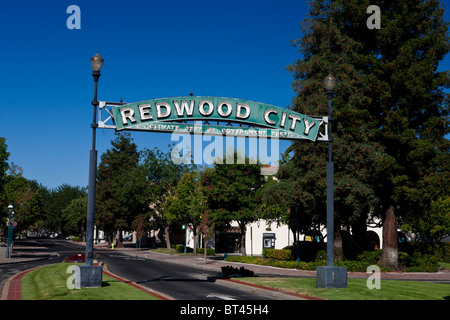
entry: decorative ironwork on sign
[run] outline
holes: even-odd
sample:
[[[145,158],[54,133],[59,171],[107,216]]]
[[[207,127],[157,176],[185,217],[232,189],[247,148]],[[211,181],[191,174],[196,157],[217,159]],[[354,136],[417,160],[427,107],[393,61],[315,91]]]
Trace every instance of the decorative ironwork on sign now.
[[[260,137],[284,139],[328,140],[326,127],[328,123],[328,117],[320,117],[306,116],[290,110],[262,103],[240,99],[202,96],[186,96],[182,97],[164,98],[125,104],[109,102],[100,102],[98,128],[113,128],[118,131],[125,130],[185,133],[198,133],[208,135],[224,135],[242,137]],[[110,110],[105,106],[113,106]]]

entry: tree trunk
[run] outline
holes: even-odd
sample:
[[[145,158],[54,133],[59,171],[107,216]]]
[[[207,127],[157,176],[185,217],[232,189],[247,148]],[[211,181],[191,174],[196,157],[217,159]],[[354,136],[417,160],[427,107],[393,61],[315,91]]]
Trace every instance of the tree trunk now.
[[[122,248],[124,247],[123,243],[123,239],[122,232],[121,230],[118,230],[117,248]]]
[[[343,245],[341,231],[341,221],[339,215],[337,215],[335,210],[334,232],[334,257],[335,261],[342,261],[343,257]]]
[[[241,240],[241,250],[242,256],[246,256],[246,245],[245,247],[246,238],[245,234],[246,232],[246,228],[245,224],[240,224],[240,228],[241,230],[240,234]]]
[[[364,251],[369,250],[369,242],[367,232],[367,214],[360,214],[357,220],[351,224],[352,235],[351,248],[351,255],[353,258],[357,255]]]
[[[395,214],[395,209],[393,205],[390,205],[386,213],[385,219],[383,223],[383,229],[382,234],[383,238],[382,253],[380,262],[382,267],[389,268],[392,270],[399,270],[398,253],[398,243],[397,224],[397,220]]]
[[[207,242],[208,240],[206,234],[204,237],[204,264],[208,263],[207,262]]]
[[[193,252],[195,254],[197,253],[198,245],[198,231],[196,227],[194,227],[192,228],[194,237]]]
[[[171,249],[170,233],[169,231],[170,227],[169,226],[165,226],[164,228],[165,232],[165,236],[166,246],[167,249]]]

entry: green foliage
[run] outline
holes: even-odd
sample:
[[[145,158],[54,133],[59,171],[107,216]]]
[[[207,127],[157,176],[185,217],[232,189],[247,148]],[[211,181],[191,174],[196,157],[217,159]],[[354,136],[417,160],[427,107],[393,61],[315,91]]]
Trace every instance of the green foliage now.
[[[291,250],[289,249],[267,249],[267,248],[263,250],[262,255],[265,258],[279,260],[285,260],[283,261],[291,260],[293,259],[293,255]]]
[[[226,164],[226,157],[221,161],[217,161],[213,168],[205,168],[201,175],[200,181],[206,201],[205,208],[213,222],[217,225],[227,225],[233,220],[238,222],[241,230],[241,243],[242,253],[246,255],[245,246],[245,233],[246,225],[259,219],[258,214],[262,201],[262,191],[265,184],[265,180],[260,170],[261,164],[250,164],[248,157],[242,156],[244,163],[239,163],[240,156],[235,151],[233,164]]]
[[[174,196],[178,182],[182,179],[183,175],[193,170],[195,166],[183,164],[183,162],[179,163],[172,162],[171,151],[164,153],[156,148],[153,150],[145,149],[142,153],[141,166],[145,180],[145,187],[144,200],[150,207],[150,213],[156,224],[165,230],[165,238],[167,247],[170,248],[170,243],[169,228],[172,223],[182,223],[180,212],[187,208],[182,208],[182,202],[176,200]]]
[[[64,229],[67,234],[80,235],[86,228],[86,222],[87,206],[88,200],[87,196],[73,199],[67,207],[62,211],[65,223]]]
[[[72,230],[66,230],[66,223],[65,216],[63,212],[69,206],[73,200],[87,196],[86,191],[87,189],[75,186],[71,186],[67,184],[64,184],[56,188],[48,191],[45,196],[44,204],[44,208],[46,212],[44,227],[50,230],[66,233],[70,233],[74,229],[68,228]],[[79,229],[77,233],[82,232]]]
[[[379,248],[378,250],[370,251],[365,251],[359,254],[356,258],[357,261],[365,262],[369,264],[370,265],[376,265],[380,260],[382,252]]]
[[[197,235],[197,228],[201,223],[202,219],[201,216],[205,210],[205,198],[202,187],[199,182],[199,178],[200,176],[198,171],[191,171],[184,173],[176,185],[172,194],[167,199],[165,206],[165,210],[170,213],[177,222],[190,224],[193,226],[194,235]]]
[[[207,248],[207,250],[206,254],[209,255],[215,255],[215,250],[210,248]],[[199,248],[198,250],[197,248],[197,253],[202,254],[204,254],[204,250],[206,249],[203,248]]]
[[[115,140],[111,141],[112,147],[105,152],[101,157],[101,161],[98,168],[98,173],[96,207],[96,218],[99,222],[99,228],[107,232],[119,230],[126,230],[130,229],[135,216],[144,213],[148,210],[144,195],[146,190],[145,177],[139,165],[139,153],[135,144],[129,134],[120,134],[118,133]]]
[[[406,231],[410,231],[421,237],[422,239],[426,240],[441,241],[446,235],[450,234],[450,196],[444,197],[441,196],[437,199],[431,201],[429,208],[424,215],[412,215],[406,218],[402,226],[402,230]]]
[[[180,244],[175,244],[177,245],[172,245],[172,246],[176,251],[180,253],[184,253],[184,245]],[[186,248],[187,253],[192,253],[193,251],[193,249],[189,247]]]
[[[403,271],[408,272],[437,272],[439,263],[449,261],[450,244],[438,243],[434,244],[430,243],[409,243],[407,248],[410,253],[399,251],[399,260]],[[317,266],[326,266],[326,250],[317,250],[316,259],[311,261],[301,261],[299,262],[280,258],[285,257],[290,250],[286,249],[282,250],[266,249],[263,252],[263,257],[255,257],[229,256],[227,261],[278,267],[305,270],[316,270]],[[381,250],[365,251],[359,254],[355,260],[349,260],[335,261],[335,265],[345,267],[348,271],[357,272],[365,272],[370,265],[378,265],[381,258]],[[392,271],[385,268],[381,268],[382,271]],[[281,254],[277,257],[277,253]]]
[[[7,150],[6,138],[2,137],[0,137],[0,203],[1,207],[0,210],[1,216],[4,216],[3,212],[4,214],[5,208],[10,204],[6,204],[7,199],[4,199],[4,186],[6,182],[6,176],[7,170],[9,166],[8,163],[8,159],[10,154]]]

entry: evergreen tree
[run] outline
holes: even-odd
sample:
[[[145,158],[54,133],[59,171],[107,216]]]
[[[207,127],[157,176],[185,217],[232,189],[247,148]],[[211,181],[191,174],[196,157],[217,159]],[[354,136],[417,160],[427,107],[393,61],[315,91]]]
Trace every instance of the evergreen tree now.
[[[374,191],[379,158],[384,156],[383,146],[373,140],[376,130],[372,115],[367,108],[369,101],[363,87],[364,78],[354,64],[355,56],[362,45],[349,37],[336,17],[343,13],[339,2],[316,1],[311,4],[309,16],[303,23],[304,35],[302,39],[296,42],[303,57],[288,68],[294,73],[293,87],[296,93],[292,106],[293,110],[305,115],[328,115],[328,107],[323,80],[327,74],[332,73],[338,80],[335,90],[336,95],[332,102],[333,160],[335,164],[335,205],[335,230],[326,234],[335,236],[335,259],[342,259],[342,244],[341,229],[344,225],[349,232],[352,228],[358,250],[366,249],[366,220],[369,212],[373,211],[379,204],[379,199]],[[285,185],[289,186],[279,196],[280,201],[289,201],[294,219],[304,232],[311,227],[311,222],[325,224],[326,200],[326,164],[329,144],[319,141],[313,143],[302,141],[295,141],[287,152],[293,151],[291,158],[280,170],[280,189]]]
[[[145,199],[145,182],[142,169],[139,164],[140,155],[138,151],[137,146],[133,141],[129,133],[117,133],[115,140],[111,141],[112,147],[105,152],[101,157],[101,162],[98,166],[96,208],[96,220],[98,223],[98,227],[109,234],[108,242],[112,242],[112,236],[115,231],[119,231],[118,246],[122,246],[122,231],[130,230],[133,221],[137,215],[141,214],[147,210]]]
[[[363,25],[367,15],[365,11],[370,1],[357,2],[349,0],[342,0],[343,13],[339,18],[347,33],[356,41],[363,45],[353,63],[364,76],[364,88],[369,100],[368,108],[376,122],[377,133],[374,138],[379,143],[383,145],[388,156],[379,162],[384,174],[379,176],[379,186],[377,193],[381,198],[384,211],[381,216],[385,223],[383,227],[392,232],[384,232],[382,265],[394,269],[398,267],[397,248],[397,228],[388,224],[397,224],[398,219],[405,221],[419,220],[430,212],[432,201],[443,195],[448,197],[450,188],[448,167],[450,142],[445,138],[449,128],[448,107],[449,96],[442,91],[449,82],[448,72],[438,72],[438,65],[448,51],[448,23],[443,20],[444,10],[438,0],[377,1],[381,11],[381,29],[370,30]]]
[[[448,51],[447,23],[443,19],[443,10],[437,0],[381,1],[377,3],[381,10],[381,29],[368,29],[366,24],[369,1],[356,1],[350,0],[328,1],[317,0],[312,3],[309,15],[304,24],[304,37],[298,43],[303,57],[289,68],[294,72],[295,80],[293,86],[297,94],[293,102],[293,109],[305,114],[326,115],[326,102],[321,81],[330,71],[339,80],[335,89],[336,97],[333,101],[333,150],[335,166],[335,225],[338,229],[341,224],[351,226],[353,237],[358,233],[363,234],[367,213],[378,216],[384,221],[383,250],[382,265],[394,269],[398,267],[397,241],[397,218],[424,216],[440,190],[448,196],[448,158],[449,142],[444,138],[448,131],[448,97],[442,90],[448,83],[448,72],[437,72],[438,63]],[[325,145],[298,143],[292,144],[294,166],[282,168],[280,176],[289,181],[298,180],[296,196],[306,211],[311,212],[325,202],[324,191]]]

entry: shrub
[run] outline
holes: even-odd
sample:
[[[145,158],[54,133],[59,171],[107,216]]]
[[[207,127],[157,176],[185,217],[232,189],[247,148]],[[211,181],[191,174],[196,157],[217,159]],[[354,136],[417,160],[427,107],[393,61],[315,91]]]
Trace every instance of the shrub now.
[[[292,252],[290,249],[264,249],[263,252],[263,256],[264,258],[280,260],[285,261],[291,260],[293,259]]]
[[[357,255],[356,260],[356,261],[365,262],[369,264],[370,265],[376,265],[379,261],[381,257],[382,250],[380,249],[372,251],[365,251]]]
[[[321,250],[317,251],[317,252],[315,260],[326,260],[327,256],[327,254],[326,250]]]
[[[410,265],[406,270],[408,272],[437,272],[438,270],[438,263],[439,261],[437,257],[433,255],[425,254],[420,253],[422,252],[416,252],[411,256]]]
[[[239,269],[235,267],[229,266],[222,266],[221,268],[223,276],[228,279],[231,276],[254,277],[254,272],[243,267],[239,268]]]
[[[206,255],[215,255],[215,250],[213,249],[208,248],[206,253],[208,254]],[[202,254],[204,254],[204,248],[199,248],[198,250],[197,248],[197,253]]]
[[[172,249],[173,247],[177,252],[182,253],[184,253],[184,245],[180,244],[175,244],[177,245],[172,245]],[[192,253],[193,251],[193,249],[189,247],[187,247],[187,253]]]

